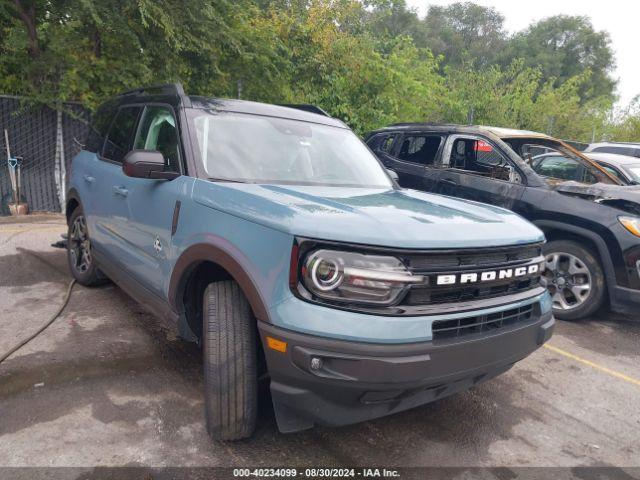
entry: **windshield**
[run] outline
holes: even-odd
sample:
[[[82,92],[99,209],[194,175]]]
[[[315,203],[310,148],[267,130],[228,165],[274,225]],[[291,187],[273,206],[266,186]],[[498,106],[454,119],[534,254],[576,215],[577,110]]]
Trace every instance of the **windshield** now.
[[[235,113],[198,110],[191,120],[194,127],[202,163],[207,177],[214,180],[259,183],[361,187],[392,187],[392,183],[380,163],[355,134],[348,129],[280,118]]]
[[[628,173],[633,181],[640,183],[640,164],[636,165],[627,166],[626,169],[627,173]]]
[[[527,162],[536,173],[554,182],[572,181],[587,184],[603,183],[608,184],[620,184],[620,182],[600,168],[596,167],[593,163],[577,154],[560,142],[550,139],[524,138],[507,138],[503,140]]]

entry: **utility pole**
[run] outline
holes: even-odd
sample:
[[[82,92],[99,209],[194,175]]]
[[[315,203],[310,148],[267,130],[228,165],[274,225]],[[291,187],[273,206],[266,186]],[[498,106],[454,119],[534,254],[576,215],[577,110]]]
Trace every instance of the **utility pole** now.
[[[468,110],[467,120],[467,124],[469,125],[473,125],[474,123],[474,106],[470,106]]]

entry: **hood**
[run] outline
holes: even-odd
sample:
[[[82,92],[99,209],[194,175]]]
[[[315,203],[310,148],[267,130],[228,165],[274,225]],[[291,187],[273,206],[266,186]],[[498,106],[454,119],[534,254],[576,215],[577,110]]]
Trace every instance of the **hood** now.
[[[400,248],[430,249],[435,248],[461,248],[516,245],[542,241],[544,237],[540,230],[519,216],[507,210],[487,205],[409,190],[306,186],[293,186],[221,183],[198,180],[194,186],[194,202],[294,235],[317,239]]]
[[[593,201],[600,204],[612,207],[627,213],[640,216],[640,186],[628,186],[612,185],[600,183],[589,185],[571,181],[554,184],[552,188],[561,193],[566,195],[578,197]]]

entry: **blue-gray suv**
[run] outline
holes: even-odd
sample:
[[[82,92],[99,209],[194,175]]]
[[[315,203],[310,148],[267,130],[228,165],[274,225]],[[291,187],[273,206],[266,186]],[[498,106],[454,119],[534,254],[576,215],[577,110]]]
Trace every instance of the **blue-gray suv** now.
[[[69,268],[82,285],[95,285],[109,278],[157,315],[175,322],[183,338],[200,343],[203,349],[206,423],[212,438],[229,440],[250,436],[256,424],[259,382],[269,382],[276,419],[281,432],[305,429],[316,424],[338,426],[386,415],[429,402],[471,387],[505,371],[549,340],[554,326],[549,295],[541,285],[543,233],[534,226],[506,209],[400,188],[363,142],[344,124],[309,106],[286,107],[242,101],[186,96],[180,84],[128,91],[106,102],[97,112],[84,148],[73,160],[67,203]]]

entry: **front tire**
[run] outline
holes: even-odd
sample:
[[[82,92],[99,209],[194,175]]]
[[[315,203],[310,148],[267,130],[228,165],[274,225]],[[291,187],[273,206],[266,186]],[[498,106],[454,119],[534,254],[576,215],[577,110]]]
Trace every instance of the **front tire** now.
[[[221,281],[209,284],[205,291],[203,303],[203,339],[205,406],[206,425],[209,435],[216,440],[237,440],[251,436],[255,428],[257,413],[257,351],[255,328],[255,322],[249,304],[236,281]]]
[[[553,313],[556,318],[564,320],[577,320],[594,314],[603,304],[606,298],[606,283],[603,271],[597,256],[592,252],[575,242],[566,240],[556,240],[546,243],[543,250],[546,258],[546,266],[545,277],[553,302]]]

